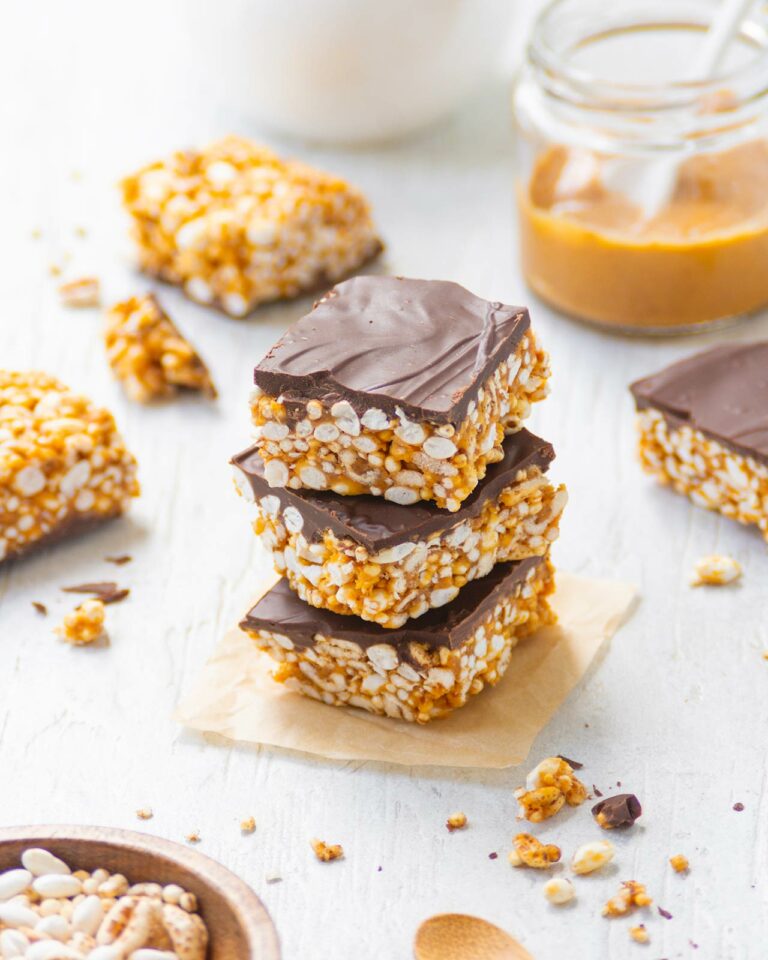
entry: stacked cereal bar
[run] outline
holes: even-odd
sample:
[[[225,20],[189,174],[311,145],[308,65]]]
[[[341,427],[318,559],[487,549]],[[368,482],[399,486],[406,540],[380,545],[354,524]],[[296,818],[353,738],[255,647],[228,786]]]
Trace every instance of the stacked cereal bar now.
[[[145,167],[122,182],[123,200],[132,222],[141,268],[151,275],[182,286],[187,295],[198,302],[215,305],[233,317],[243,317],[264,301],[293,297],[343,278],[377,255],[381,248],[365,197],[344,181],[294,161],[287,161],[245,139],[230,136],[201,150],[182,151]]]
[[[57,380],[45,374],[0,371],[0,562],[22,554],[43,542],[61,538],[123,512],[138,491],[135,459],[126,448],[110,413],[71,391]]]
[[[403,506],[430,499],[440,507],[456,512],[486,474],[487,466],[502,459],[504,435],[519,430],[533,403],[547,396],[548,356],[538,347],[526,309],[485,301],[455,283],[363,276],[339,284],[281,338],[256,369],[252,411],[257,448],[264,461],[269,486],[329,490],[344,495],[371,493]]]
[[[638,416],[640,460],[644,468],[661,482],[686,495],[695,503],[746,524],[756,524],[768,540],[768,341],[748,344],[729,344],[716,347],[677,363],[632,385]]]
[[[496,683],[506,671],[512,649],[522,637],[555,620],[546,600],[553,590],[553,570],[547,558],[534,558],[496,566],[488,575],[467,585],[446,608],[431,611],[413,625],[390,631],[350,617],[308,608],[282,580],[249,611],[240,626],[280,664],[273,676],[290,688],[328,704],[354,706],[385,716],[424,723],[464,705],[469,697]]]
[[[255,529],[272,553],[277,571],[285,577],[247,615],[240,626],[279,664],[275,677],[293,689],[330,704],[356,706],[382,715],[423,723],[447,713],[502,676],[517,640],[553,619],[547,600],[554,586],[548,548],[556,538],[567,492],[550,481],[547,472],[554,455],[551,445],[521,427],[533,401],[547,395],[548,360],[537,344],[525,309],[482,300],[454,283],[362,276],[336,286],[274,346],[255,370],[256,390],[252,405],[257,442],[233,460],[238,489],[257,509]]]
[[[487,575],[496,563],[545,555],[558,534],[560,516],[567,499],[566,488],[554,486],[545,474],[554,455],[551,445],[522,430],[506,439],[503,460],[491,465],[484,483],[476,488],[457,513],[444,512],[428,501],[407,507],[369,496],[343,497],[334,493],[268,487],[263,463],[254,447],[234,458],[239,490],[247,499],[256,501],[258,513],[255,529],[272,553],[276,569],[306,603],[342,614],[352,614],[389,628],[401,627],[408,620],[451,602],[468,582]]]

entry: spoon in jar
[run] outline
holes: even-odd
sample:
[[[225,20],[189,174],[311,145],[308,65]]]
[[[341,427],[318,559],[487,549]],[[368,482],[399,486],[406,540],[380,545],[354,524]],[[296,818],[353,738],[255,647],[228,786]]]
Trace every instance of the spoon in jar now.
[[[502,929],[478,917],[460,914],[440,914],[427,919],[418,928],[414,942],[414,957],[418,960],[533,960],[529,952]]]
[[[738,33],[749,9],[755,0],[722,0],[718,10],[712,21],[697,55],[688,82],[703,82],[714,79],[728,48]],[[663,209],[672,197],[677,182],[680,157],[660,159],[652,163],[636,181],[632,192],[642,208],[647,219],[651,219]]]

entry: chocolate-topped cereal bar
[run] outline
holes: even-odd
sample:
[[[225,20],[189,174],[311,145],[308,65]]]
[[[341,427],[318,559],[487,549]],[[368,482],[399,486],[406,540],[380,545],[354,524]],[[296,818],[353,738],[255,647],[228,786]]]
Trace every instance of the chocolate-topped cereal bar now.
[[[490,466],[485,479],[455,513],[447,513],[428,501],[406,507],[372,496],[345,497],[333,492],[271,488],[266,481],[264,464],[254,447],[233,459],[238,490],[248,499],[256,501],[258,513],[254,528],[272,554],[276,569],[306,603],[342,614],[352,614],[390,629],[400,627],[408,620],[451,602],[468,582],[487,575],[496,563],[544,555],[558,535],[560,516],[568,498],[564,486],[555,487],[545,474],[555,454],[551,445],[523,429],[504,440],[504,458]]]
[[[243,138],[230,136],[199,150],[180,151],[129,176],[122,183],[123,202],[130,215],[141,268],[149,274],[182,286],[189,297],[201,303],[215,305],[233,317],[243,317],[261,303],[319,289],[350,274],[382,250],[365,197],[343,180],[295,161],[283,160],[274,153]]]
[[[768,540],[768,340],[759,343],[721,345],[669,366],[657,374],[638,381],[631,386],[638,412],[640,460],[644,468],[661,482],[690,497],[693,502],[745,524],[756,524]]]
[[[123,512],[139,490],[136,478],[136,462],[123,443],[111,414],[44,373],[0,371],[0,562],[20,555],[43,543],[63,538]]]
[[[333,705],[351,705],[378,714],[424,723],[465,704],[470,696],[497,682],[506,671],[512,649],[522,637],[555,620],[547,599],[553,588],[553,569],[546,558],[534,558],[496,566],[487,576],[469,583],[450,604],[396,630],[386,630],[375,624],[306,606],[283,579],[252,608],[241,623],[241,628],[279,664],[273,677],[298,692]]]
[[[342,495],[373,494],[403,506],[430,499],[440,507],[456,512],[486,474],[487,465],[501,460],[504,435],[519,430],[533,402],[546,397],[549,365],[532,332],[527,309],[481,299],[454,282],[365,276],[342,282],[316,303],[314,309],[287,331],[256,368],[252,411],[257,447],[265,463],[265,477],[270,486],[334,491]]]

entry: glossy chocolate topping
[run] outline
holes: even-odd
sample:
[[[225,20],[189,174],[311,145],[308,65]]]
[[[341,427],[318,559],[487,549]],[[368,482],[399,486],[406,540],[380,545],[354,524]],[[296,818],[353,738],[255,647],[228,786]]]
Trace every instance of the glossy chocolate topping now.
[[[650,407],[660,410],[674,427],[686,424],[739,453],[768,463],[768,341],[747,344],[730,344],[719,346],[676,363],[653,375],[630,385],[639,410]]]
[[[513,353],[530,324],[527,309],[483,300],[456,283],[375,276],[360,276],[337,285],[276,343],[255,370],[254,382],[271,396],[284,396],[290,415],[293,407],[314,397],[328,405],[345,398],[360,416],[373,406],[393,416],[399,406],[410,419],[458,425],[465,417],[468,406],[497,365]]]
[[[524,429],[507,437],[504,443],[504,459],[489,466],[485,478],[462,504],[458,512],[452,513],[438,508],[432,502],[422,501],[410,506],[401,506],[383,498],[367,495],[347,496],[304,489],[270,488],[265,480],[263,463],[254,446],[234,457],[232,463],[241,470],[257,498],[272,495],[280,499],[281,507],[294,506],[304,519],[303,535],[309,540],[321,538],[323,531],[331,529],[337,537],[350,539],[363,546],[372,554],[394,544],[410,540],[420,540],[437,531],[446,531],[478,515],[486,501],[497,498],[504,488],[513,485],[518,470],[536,467],[546,472],[555,455],[551,445]]]
[[[396,645],[407,657],[407,645],[413,641],[432,649],[444,647],[458,648],[475,630],[499,601],[511,595],[532,569],[545,562],[544,558],[531,558],[498,565],[486,576],[468,583],[451,603],[428,612],[398,629],[387,629],[354,616],[347,616],[312,607],[302,601],[290,588],[283,578],[248,612],[239,625],[245,630],[267,630],[288,636],[296,646],[313,646],[315,634],[354,641],[364,648],[380,643]]]

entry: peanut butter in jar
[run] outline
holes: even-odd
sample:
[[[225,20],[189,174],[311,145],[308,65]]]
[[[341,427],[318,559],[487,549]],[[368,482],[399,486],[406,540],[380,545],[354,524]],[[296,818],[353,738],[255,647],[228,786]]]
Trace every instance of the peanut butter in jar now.
[[[702,1],[701,21],[684,30],[676,0],[664,4],[666,20],[637,24],[637,6],[617,0],[613,34],[599,33],[594,43],[626,41],[618,81],[589,76],[580,53],[572,67],[563,44],[581,52],[591,39],[566,26],[573,7],[591,6],[583,0],[556,0],[542,15],[530,45],[528,63],[515,93],[521,155],[517,188],[523,273],[532,290],[565,314],[628,332],[673,333],[693,331],[749,314],[768,304],[768,135],[765,87],[768,51],[742,50],[730,73],[713,84],[627,82],[626,52],[642,48],[641,58],[650,69],[654,60],[647,56],[649,37],[655,29],[667,44],[699,43],[713,6]],[[647,194],[661,163],[671,172],[668,191],[649,209]],[[577,21],[583,30],[602,21],[588,16]],[[662,16],[650,3],[648,16]]]

